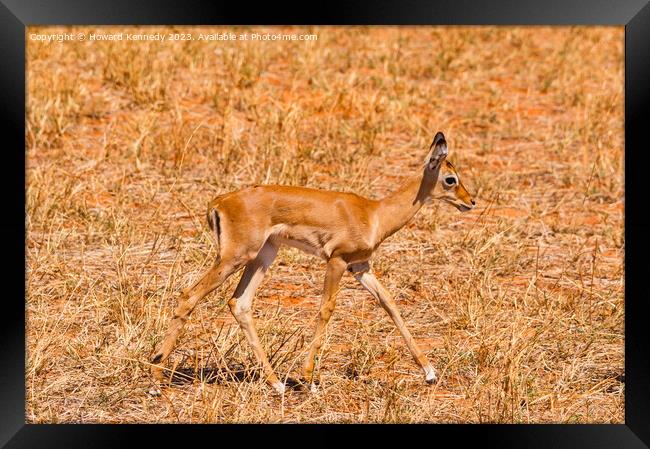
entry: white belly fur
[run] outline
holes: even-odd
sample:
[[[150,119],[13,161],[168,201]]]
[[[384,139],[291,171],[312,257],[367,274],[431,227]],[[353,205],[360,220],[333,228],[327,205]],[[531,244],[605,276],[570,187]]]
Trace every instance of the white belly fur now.
[[[304,239],[300,239],[292,238],[292,233],[290,228],[286,225],[277,225],[272,228],[272,231],[268,237],[277,245],[285,245],[296,248],[307,253],[326,259],[330,256],[327,253],[326,248],[322,248],[311,243],[308,235],[306,235]]]

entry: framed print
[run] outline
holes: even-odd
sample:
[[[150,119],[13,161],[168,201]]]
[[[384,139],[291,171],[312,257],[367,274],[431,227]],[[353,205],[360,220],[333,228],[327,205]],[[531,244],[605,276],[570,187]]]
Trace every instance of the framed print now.
[[[7,283],[19,291],[5,299],[0,443],[8,447],[108,447],[136,440],[136,434],[157,443],[214,437],[215,432],[241,432],[240,424],[256,425],[253,435],[267,439],[286,432],[336,439],[339,432],[364,438],[405,430],[415,438],[449,438],[469,445],[472,438],[496,447],[648,447],[648,361],[643,319],[647,217],[644,185],[650,6],[632,0],[614,5],[583,1],[513,5],[437,3],[331,5],[323,11],[261,7],[162,2],[144,6],[125,3],[0,4],[3,108],[9,170],[4,177],[9,209],[3,224],[24,264],[6,263]]]

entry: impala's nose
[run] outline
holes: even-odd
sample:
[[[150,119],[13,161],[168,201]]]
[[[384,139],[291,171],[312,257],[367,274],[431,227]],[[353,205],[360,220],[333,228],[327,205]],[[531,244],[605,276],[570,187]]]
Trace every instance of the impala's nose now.
[[[471,200],[471,203],[474,207],[475,205],[476,204],[474,200]]]

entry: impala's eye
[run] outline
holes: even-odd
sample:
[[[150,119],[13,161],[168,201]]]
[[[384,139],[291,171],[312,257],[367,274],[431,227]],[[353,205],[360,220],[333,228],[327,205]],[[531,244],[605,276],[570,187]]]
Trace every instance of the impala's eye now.
[[[449,176],[444,179],[445,184],[449,186],[451,186],[455,184],[456,182],[456,178],[452,176]]]

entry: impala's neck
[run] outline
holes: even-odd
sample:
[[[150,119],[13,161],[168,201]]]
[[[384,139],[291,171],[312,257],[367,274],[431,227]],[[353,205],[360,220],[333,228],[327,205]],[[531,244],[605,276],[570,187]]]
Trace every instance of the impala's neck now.
[[[395,192],[380,201],[379,210],[379,232],[380,242],[400,229],[408,223],[424,204],[430,200],[436,183],[438,178],[439,170],[434,171],[423,169],[423,173],[417,176],[410,178]]]

